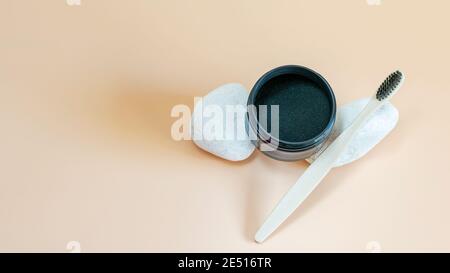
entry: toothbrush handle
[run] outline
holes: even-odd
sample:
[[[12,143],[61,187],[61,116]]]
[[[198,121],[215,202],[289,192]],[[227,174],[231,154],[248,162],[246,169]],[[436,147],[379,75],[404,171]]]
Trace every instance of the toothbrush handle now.
[[[346,149],[356,131],[361,127],[374,111],[375,111],[383,104],[375,99],[371,99],[366,107],[362,111],[351,125],[311,164],[303,174],[284,196],[277,205],[255,235],[256,242],[263,242],[273,231],[277,229],[280,224],[285,221],[288,217],[309,195],[317,186],[326,175],[330,171],[342,152]]]

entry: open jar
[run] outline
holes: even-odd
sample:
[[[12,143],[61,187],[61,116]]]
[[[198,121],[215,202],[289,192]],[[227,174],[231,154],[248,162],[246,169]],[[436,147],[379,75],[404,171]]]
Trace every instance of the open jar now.
[[[256,83],[252,89],[247,102],[248,106],[246,128],[252,142],[263,153],[275,159],[285,161],[294,161],[307,158],[318,151],[323,145],[331,134],[336,118],[336,100],[332,89],[328,83],[320,74],[306,67],[294,65],[287,65],[273,69],[262,76]]]

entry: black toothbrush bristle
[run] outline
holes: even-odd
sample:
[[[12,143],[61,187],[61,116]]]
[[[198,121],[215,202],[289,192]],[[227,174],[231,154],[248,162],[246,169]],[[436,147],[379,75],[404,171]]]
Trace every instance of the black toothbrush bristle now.
[[[388,76],[381,85],[378,90],[376,94],[376,96],[377,100],[382,101],[390,96],[397,88],[401,82],[403,78],[403,74],[399,71],[397,70]]]

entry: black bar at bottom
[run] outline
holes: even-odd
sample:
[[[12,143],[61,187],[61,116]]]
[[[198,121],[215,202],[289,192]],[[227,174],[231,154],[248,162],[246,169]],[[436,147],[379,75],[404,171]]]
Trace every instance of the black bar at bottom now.
[[[368,270],[382,272],[396,268],[403,270],[409,268],[430,270],[434,266],[442,265],[445,269],[450,259],[450,254],[418,254],[387,254],[383,253],[339,254],[307,254],[285,253],[188,253],[110,254],[101,254],[76,253],[72,254],[0,254],[0,262],[4,268],[20,269],[26,267],[37,269],[77,270],[78,273],[97,269],[102,271],[111,269],[124,271],[155,272],[165,271],[170,272],[281,272],[303,272],[313,270],[336,269],[356,269],[359,273]]]

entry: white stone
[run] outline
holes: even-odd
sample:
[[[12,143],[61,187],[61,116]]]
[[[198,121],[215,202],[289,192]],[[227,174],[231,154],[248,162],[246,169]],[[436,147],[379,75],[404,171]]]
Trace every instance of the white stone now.
[[[389,134],[396,125],[399,117],[398,111],[389,101],[372,115],[372,116],[363,127],[354,137],[349,146],[336,162],[335,167],[339,167],[352,162],[360,158],[366,154],[385,137]],[[338,137],[352,122],[367,104],[370,98],[365,98],[354,101],[338,108],[337,113],[336,122],[332,134],[322,149],[306,161],[312,163],[328,145]]]
[[[254,152],[255,148],[249,139],[245,130],[245,115],[235,115],[231,118],[227,119],[225,114],[220,118],[223,124],[223,130],[234,125],[237,132],[233,138],[225,137],[221,139],[216,138],[214,134],[211,130],[207,130],[207,124],[213,116],[204,115],[207,110],[213,110],[218,108],[225,112],[227,106],[239,106],[246,109],[247,101],[249,94],[247,90],[241,84],[235,83],[230,83],[221,86],[210,92],[195,104],[192,119],[192,135],[194,143],[202,149],[224,159],[232,161],[241,161],[246,159]]]

